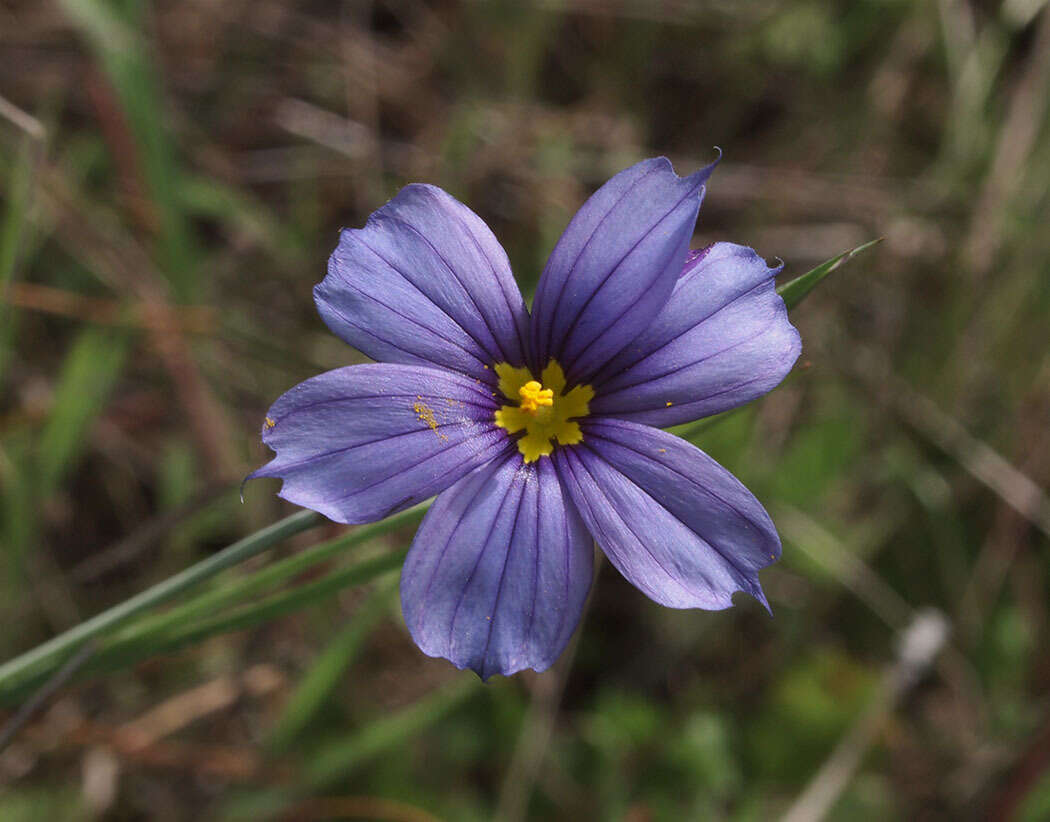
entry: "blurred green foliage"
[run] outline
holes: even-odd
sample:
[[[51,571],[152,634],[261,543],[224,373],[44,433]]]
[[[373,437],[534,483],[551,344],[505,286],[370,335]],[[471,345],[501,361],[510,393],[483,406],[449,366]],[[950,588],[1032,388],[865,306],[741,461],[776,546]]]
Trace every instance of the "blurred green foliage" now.
[[[10,629],[0,639],[0,658],[11,657],[289,513],[261,481],[239,503],[235,484],[267,456],[256,435],[262,414],[279,392],[321,370],[361,360],[325,330],[309,299],[341,226],[357,226],[407,181],[442,184],[492,225],[528,294],[568,217],[602,180],[638,158],[666,152],[683,172],[726,152],[706,195],[694,246],[728,238],[787,262],[783,282],[877,236],[886,240],[829,277],[792,315],[806,346],[797,371],[770,397],[707,424],[679,429],[738,475],[769,506],[785,543],[784,561],[762,575],[776,618],[745,598],[727,613],[662,611],[604,567],[575,651],[555,671],[480,684],[415,650],[402,627],[393,584],[417,514],[366,534],[327,525],[111,635],[77,681],[0,756],[0,820],[296,818],[766,820],[786,811],[873,702],[913,608],[935,606],[950,618],[953,638],[933,670],[893,708],[830,811],[830,819],[1044,819],[1050,811],[1047,621],[1050,458],[1050,235],[1043,224],[1050,207],[1050,13],[1043,2],[745,2],[396,0],[332,3],[162,3],[129,0],[24,1],[0,9],[0,612]]]

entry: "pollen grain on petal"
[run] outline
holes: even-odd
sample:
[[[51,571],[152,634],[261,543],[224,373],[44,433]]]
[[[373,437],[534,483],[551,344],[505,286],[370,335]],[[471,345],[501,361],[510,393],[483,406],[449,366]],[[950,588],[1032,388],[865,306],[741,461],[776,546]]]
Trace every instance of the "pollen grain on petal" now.
[[[264,419],[264,424],[267,429],[273,429],[276,425],[276,420],[268,416]]]
[[[433,410],[423,402],[419,401],[413,404],[413,409],[419,420],[423,422],[435,432],[440,439],[448,441],[447,435],[439,431],[439,424]]]

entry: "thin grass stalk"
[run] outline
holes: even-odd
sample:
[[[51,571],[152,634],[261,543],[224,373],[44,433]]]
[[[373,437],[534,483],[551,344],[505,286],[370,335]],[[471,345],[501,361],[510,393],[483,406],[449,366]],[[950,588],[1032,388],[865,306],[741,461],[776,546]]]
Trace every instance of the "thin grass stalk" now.
[[[10,690],[19,680],[44,668],[53,668],[85,642],[123,624],[136,615],[171,600],[181,593],[226,569],[261,553],[282,540],[317,526],[324,520],[322,516],[312,511],[304,510],[290,516],[239,541],[202,561],[49,640],[0,666],[0,691]]]

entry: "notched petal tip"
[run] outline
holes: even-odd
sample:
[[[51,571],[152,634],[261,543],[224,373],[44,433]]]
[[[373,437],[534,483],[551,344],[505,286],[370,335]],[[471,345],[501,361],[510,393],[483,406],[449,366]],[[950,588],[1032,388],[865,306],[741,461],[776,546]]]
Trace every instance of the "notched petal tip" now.
[[[736,600],[737,594],[742,594],[755,601],[759,604],[771,619],[775,617],[766,595],[760,584],[756,572],[753,584],[742,586],[729,593],[730,601],[725,608],[735,607],[739,604]]]
[[[239,487],[239,496],[241,504],[245,503],[244,490],[249,481],[261,478],[280,478],[280,474],[273,468],[278,461],[276,454],[277,449],[270,441],[273,430],[276,426],[276,422],[268,412],[261,427],[260,437],[262,441],[276,455],[266,463],[245,475],[242,480]]]
[[[714,149],[717,153],[716,158],[708,164],[686,175],[679,175],[668,158],[664,157],[658,158],[666,161],[668,169],[674,175],[677,180],[692,184],[696,189],[696,193],[701,203],[706,193],[706,185],[723,158],[723,151],[715,145]]]
[[[510,675],[526,668],[543,671],[560,655],[577,625],[591,583],[592,557],[589,535],[571,505],[562,500],[560,484],[548,460],[525,465],[519,454],[477,470],[441,495],[424,518],[406,560],[401,579],[401,597],[406,626],[423,653],[447,659],[458,668],[472,670],[485,682],[495,674]]]
[[[722,161],[724,154],[723,150],[718,146],[714,146],[712,147],[717,154],[716,158],[707,165],[703,167],[693,174],[701,175],[704,181],[710,178],[713,173]]]
[[[770,518],[756,498],[731,474],[694,446],[666,432],[618,420],[603,419],[586,422],[584,447],[555,453],[554,460],[566,488],[600,547],[623,575],[651,599],[667,607],[719,610],[731,607],[737,590],[750,594],[769,610],[757,573],[780,557],[780,542]]]
[[[553,357],[563,363],[570,384],[587,383],[598,370],[646,329],[670,297],[687,252],[707,180],[718,161],[685,177],[678,176],[667,157],[647,159],[615,175],[587,200],[568,225],[551,254],[538,285],[533,306],[532,351],[534,369]]]
[[[666,170],[671,172],[677,180],[694,180],[699,184],[705,183],[710,177],[723,159],[724,151],[718,146],[711,146],[718,156],[708,164],[687,175],[679,175],[675,170],[672,161],[664,155],[641,161],[627,170],[639,167],[646,163],[655,163],[664,166]]]
[[[335,334],[376,361],[439,366],[484,379],[483,366],[494,361],[524,362],[524,341],[528,315],[505,252],[484,222],[464,205],[436,186],[412,183],[369,217],[363,229],[344,228],[329,262],[326,278],[313,289],[320,316]]]
[[[722,241],[688,256],[671,298],[652,324],[626,349],[605,365],[595,379],[598,396],[592,411],[658,427],[667,427],[716,414],[754,399],[775,387],[789,373],[801,350],[801,338],[789,320],[783,300],[776,292],[775,277],[780,268],[772,267],[751,248]]]
[[[770,618],[775,617],[766,595],[760,584],[756,584],[756,589],[748,592],[749,594],[763,606]]]
[[[472,661],[460,662],[450,658],[444,653],[428,651],[417,643],[417,647],[427,656],[433,659],[444,659],[460,671],[470,671],[477,676],[482,683],[489,684],[496,676],[507,678],[526,670],[531,670],[537,673],[542,673],[550,669],[557,660],[557,655],[549,660],[531,661],[525,660],[505,665],[495,664],[490,666],[489,661],[478,662]]]

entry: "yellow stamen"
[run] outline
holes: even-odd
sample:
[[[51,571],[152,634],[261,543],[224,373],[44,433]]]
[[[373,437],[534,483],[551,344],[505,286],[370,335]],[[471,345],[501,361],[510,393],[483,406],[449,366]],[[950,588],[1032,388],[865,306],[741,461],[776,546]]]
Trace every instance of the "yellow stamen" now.
[[[497,364],[494,369],[499,379],[499,389],[513,404],[503,405],[495,414],[495,423],[511,434],[524,433],[518,441],[518,448],[527,463],[551,454],[555,446],[576,444],[583,440],[583,433],[576,420],[588,416],[590,402],[595,393],[589,385],[579,385],[564,393],[566,379],[562,367],[552,359],[541,373],[540,380],[534,379],[527,368],[510,366],[506,363]]]
[[[549,389],[544,389],[540,383],[534,380],[530,380],[519,389],[520,401],[520,407],[524,410],[534,414],[541,406],[552,407],[554,403],[553,396],[553,390]]]

